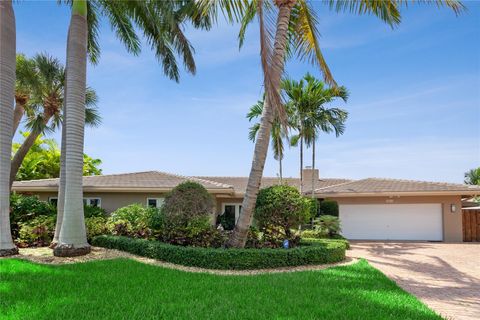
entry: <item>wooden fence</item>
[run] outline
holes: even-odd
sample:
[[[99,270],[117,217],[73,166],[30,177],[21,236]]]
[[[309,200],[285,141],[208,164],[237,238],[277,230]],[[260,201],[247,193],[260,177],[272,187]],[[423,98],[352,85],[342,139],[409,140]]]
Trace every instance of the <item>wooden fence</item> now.
[[[462,211],[463,233],[463,242],[471,242],[480,241],[480,209],[476,210],[472,210],[464,209]]]

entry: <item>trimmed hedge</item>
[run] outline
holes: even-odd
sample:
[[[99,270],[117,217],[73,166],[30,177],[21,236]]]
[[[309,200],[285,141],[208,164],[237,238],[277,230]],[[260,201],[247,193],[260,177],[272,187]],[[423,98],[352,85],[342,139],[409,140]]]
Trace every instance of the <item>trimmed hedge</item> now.
[[[102,235],[93,238],[92,245],[125,251],[134,254],[159,260],[182,265],[211,269],[233,269],[240,270],[274,268],[292,266],[322,264],[338,262],[345,259],[345,244],[342,242],[326,240],[306,241],[304,246],[288,249],[223,249],[177,246],[155,241],[115,236]]]

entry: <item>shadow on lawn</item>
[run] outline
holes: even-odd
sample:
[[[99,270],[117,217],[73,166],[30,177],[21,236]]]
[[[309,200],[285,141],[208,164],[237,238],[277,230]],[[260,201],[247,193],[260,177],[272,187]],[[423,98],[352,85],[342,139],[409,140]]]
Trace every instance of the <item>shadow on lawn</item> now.
[[[183,319],[396,319],[440,319],[437,315],[364,261],[351,265],[332,268],[327,270],[250,276],[220,276],[207,274],[189,273],[152,266],[124,259],[57,266],[41,266],[42,272],[30,272],[38,265],[20,260],[0,260],[0,312],[9,319]]]

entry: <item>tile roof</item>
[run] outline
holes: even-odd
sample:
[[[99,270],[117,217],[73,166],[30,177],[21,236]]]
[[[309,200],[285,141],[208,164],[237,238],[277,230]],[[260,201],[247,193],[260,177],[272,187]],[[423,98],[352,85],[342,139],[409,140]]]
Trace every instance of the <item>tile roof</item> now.
[[[347,182],[336,185],[317,188],[315,191],[318,194],[351,194],[374,193],[383,193],[422,192],[457,192],[461,193],[464,192],[468,194],[478,192],[480,195],[480,186],[474,186],[462,184],[431,182],[407,180],[374,178],[365,179]]]
[[[210,176],[201,176],[196,178],[206,179],[210,181],[216,181],[220,183],[231,185],[235,190],[236,193],[245,193],[248,181],[248,177],[232,177]],[[316,186],[320,188],[339,184],[352,181],[353,180],[341,179],[333,179],[326,178],[318,180]],[[262,177],[261,187],[266,187],[274,185],[279,183],[279,177]],[[283,183],[300,188],[300,178],[283,178]],[[311,192],[308,181],[305,186],[305,192]]]
[[[203,179],[192,177],[188,177],[157,171],[149,171],[143,172],[92,176],[87,176],[83,177],[83,184],[84,188],[123,188],[127,189],[132,188],[172,188],[181,183],[190,180],[198,182],[208,189],[232,189],[232,186],[215,181],[210,181]],[[48,188],[57,188],[59,179],[55,178],[56,179],[49,179],[22,181],[16,181],[13,185],[13,189],[22,188],[22,189],[30,187],[37,188],[45,187]]]

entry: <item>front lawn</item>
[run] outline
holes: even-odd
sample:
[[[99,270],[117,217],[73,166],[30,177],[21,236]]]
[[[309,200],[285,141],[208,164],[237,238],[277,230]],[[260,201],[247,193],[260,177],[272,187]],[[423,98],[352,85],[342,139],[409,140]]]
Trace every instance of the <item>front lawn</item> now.
[[[363,261],[351,265],[332,268],[326,270],[244,276],[221,276],[199,273],[190,273],[153,266],[126,259],[107,260],[56,266],[52,265],[42,265],[15,259],[1,259],[0,264],[0,319],[216,319],[442,319],[413,297],[401,289],[384,275]]]

